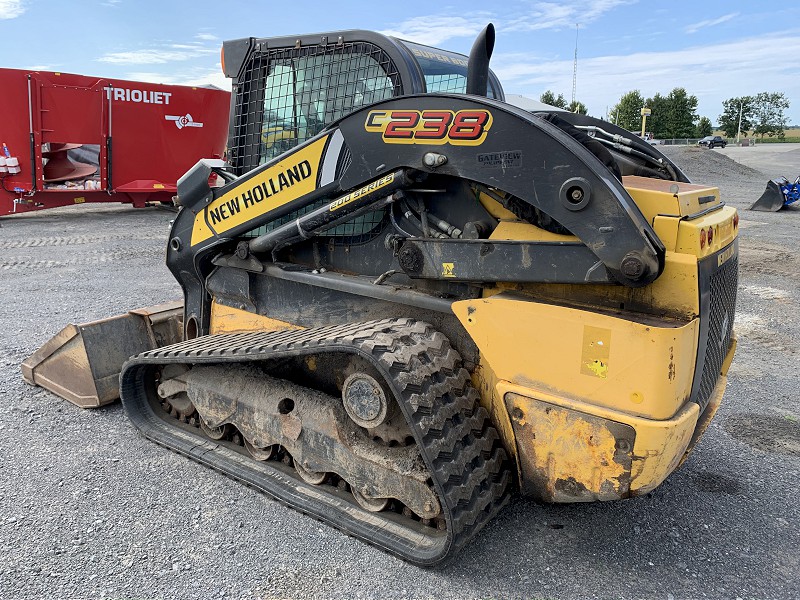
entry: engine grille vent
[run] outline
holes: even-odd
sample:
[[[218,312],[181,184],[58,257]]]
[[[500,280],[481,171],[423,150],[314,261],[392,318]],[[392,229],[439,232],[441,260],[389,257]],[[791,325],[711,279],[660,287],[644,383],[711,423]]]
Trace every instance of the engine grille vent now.
[[[733,329],[738,281],[738,257],[733,257],[712,275],[710,279],[710,306],[708,343],[706,349],[705,358],[697,401],[703,413],[719,377],[722,365],[730,345]]]

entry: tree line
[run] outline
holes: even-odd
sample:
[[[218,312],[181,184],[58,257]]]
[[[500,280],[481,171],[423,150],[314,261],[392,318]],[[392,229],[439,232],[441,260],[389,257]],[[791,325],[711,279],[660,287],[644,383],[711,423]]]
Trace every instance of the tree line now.
[[[675,87],[666,97],[657,92],[652,98],[644,98],[639,90],[633,90],[623,94],[608,116],[608,120],[630,131],[641,131],[641,110],[644,106],[652,111],[647,119],[646,128],[657,139],[701,138],[713,134],[712,121],[707,117],[697,115],[697,97],[688,93],[685,88]],[[718,118],[719,127],[727,137],[735,137],[739,129],[739,119],[741,113],[741,133],[746,136],[750,131],[754,135],[784,138],[787,125],[786,113],[790,105],[788,98],[782,92],[762,92],[756,95],[731,98],[723,102],[723,112]],[[573,112],[587,114],[586,106],[578,100],[568,104],[562,94],[555,94],[548,90],[539,97],[542,102]]]

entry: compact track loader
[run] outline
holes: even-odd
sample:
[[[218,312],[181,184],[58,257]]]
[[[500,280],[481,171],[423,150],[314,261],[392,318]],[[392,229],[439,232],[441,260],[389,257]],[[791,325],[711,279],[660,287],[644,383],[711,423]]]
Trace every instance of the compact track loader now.
[[[204,159],[188,172],[177,185],[180,208],[168,240],[166,263],[184,290],[183,310],[163,306],[68,330],[25,362],[25,378],[66,395],[71,383],[59,382],[57,365],[81,374],[83,389],[72,401],[95,406],[113,400],[116,367],[109,346],[132,356],[121,368],[119,392],[128,415],[145,436],[406,560],[426,567],[443,563],[497,513],[515,490],[547,502],[614,500],[645,494],[660,484],[690,451],[719,407],[735,347],[733,328],[737,281],[738,213],[721,202],[717,188],[690,183],[683,172],[653,147],[608,122],[552,109],[529,113],[505,102],[502,87],[488,66],[495,35],[491,25],[477,39],[470,58],[361,30],[224,43],[223,71],[234,80],[228,163]]]

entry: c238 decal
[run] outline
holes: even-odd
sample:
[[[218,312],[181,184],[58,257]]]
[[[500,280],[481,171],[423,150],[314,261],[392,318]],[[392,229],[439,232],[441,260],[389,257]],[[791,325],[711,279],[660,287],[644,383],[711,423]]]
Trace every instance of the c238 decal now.
[[[364,127],[367,132],[381,133],[384,142],[394,144],[454,145],[473,146],[481,145],[485,139],[493,121],[492,113],[484,109],[451,111],[447,110],[397,110],[373,110],[368,113]]]

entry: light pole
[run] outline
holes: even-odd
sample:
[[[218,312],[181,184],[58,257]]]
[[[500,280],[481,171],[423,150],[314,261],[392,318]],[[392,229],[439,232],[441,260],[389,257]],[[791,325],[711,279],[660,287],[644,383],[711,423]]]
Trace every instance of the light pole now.
[[[739,144],[740,140],[741,126],[742,115],[743,105],[743,100],[740,100],[740,107],[738,123],[736,143]]]

